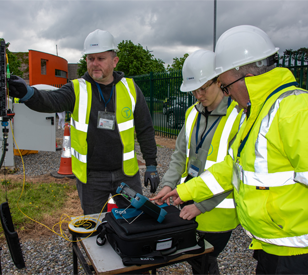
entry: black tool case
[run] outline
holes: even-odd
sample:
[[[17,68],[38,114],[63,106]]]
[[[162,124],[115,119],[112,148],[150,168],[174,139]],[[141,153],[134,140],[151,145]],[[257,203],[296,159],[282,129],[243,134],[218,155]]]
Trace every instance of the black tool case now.
[[[105,235],[108,241],[113,248],[122,258],[124,265],[135,264],[141,264],[167,261],[171,259],[168,255],[175,255],[177,251],[198,245],[196,230],[198,224],[193,220],[184,220],[179,217],[180,210],[173,206],[168,206],[164,208],[168,213],[162,223],[159,223],[149,215],[143,214],[138,217],[131,217],[127,219],[116,219],[113,212],[107,213],[101,225],[101,231],[97,238],[97,243],[102,246]],[[203,240],[197,250],[190,251],[190,253],[200,253],[204,251]],[[121,209],[113,209],[113,211],[121,212]]]

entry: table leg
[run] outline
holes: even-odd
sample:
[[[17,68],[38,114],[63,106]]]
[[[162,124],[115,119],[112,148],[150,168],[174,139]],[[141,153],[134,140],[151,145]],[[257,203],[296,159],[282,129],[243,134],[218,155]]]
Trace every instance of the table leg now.
[[[2,275],[1,262],[2,246],[1,248],[0,246],[0,275]]]
[[[85,272],[87,274],[93,274],[92,269],[91,271],[92,266],[88,264],[82,253],[77,244],[76,239],[77,241],[76,235],[75,237],[73,233],[73,241],[72,245],[73,251],[73,269],[74,275],[76,274],[77,275],[78,273],[78,259]]]
[[[73,274],[76,275],[78,274],[78,262],[77,255],[75,251],[74,246],[77,246],[77,242],[76,241],[77,239],[75,235],[73,233],[72,238],[73,241],[72,244],[73,262]]]

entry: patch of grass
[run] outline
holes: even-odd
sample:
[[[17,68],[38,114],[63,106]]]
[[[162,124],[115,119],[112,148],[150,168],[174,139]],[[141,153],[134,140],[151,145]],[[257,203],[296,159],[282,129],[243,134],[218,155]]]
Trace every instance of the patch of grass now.
[[[52,183],[30,183],[26,182],[24,186],[24,190],[18,204],[21,211],[34,220],[38,221],[47,215],[51,215],[55,212],[63,207],[66,201],[67,193],[77,189],[75,185]],[[5,202],[5,190],[7,189],[7,195],[11,213],[15,229],[21,228],[27,223],[33,222],[24,215],[24,214],[20,212],[17,206],[17,202],[22,192],[22,183],[10,183],[2,181],[2,185],[0,187],[0,203]],[[1,237],[3,230],[0,226],[0,237]],[[5,188],[6,184],[7,188]]]
[[[8,188],[11,184],[10,180],[2,180],[1,185]]]

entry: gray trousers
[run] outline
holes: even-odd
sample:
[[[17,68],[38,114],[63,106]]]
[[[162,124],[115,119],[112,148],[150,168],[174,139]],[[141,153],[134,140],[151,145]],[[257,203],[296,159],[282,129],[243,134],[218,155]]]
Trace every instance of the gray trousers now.
[[[120,170],[110,172],[108,171],[95,171],[91,170],[93,171],[88,171],[88,179],[86,184],[83,183],[76,178],[76,182],[78,193],[80,199],[81,205],[85,215],[97,213],[100,213],[105,204],[108,200],[110,194],[115,196],[117,187],[123,182],[125,183],[137,192],[142,194],[142,190],[139,172],[132,177],[127,176]],[[130,203],[120,195],[113,198],[119,209],[120,208],[126,208]],[[103,210],[103,211],[103,212],[107,212],[107,204]]]

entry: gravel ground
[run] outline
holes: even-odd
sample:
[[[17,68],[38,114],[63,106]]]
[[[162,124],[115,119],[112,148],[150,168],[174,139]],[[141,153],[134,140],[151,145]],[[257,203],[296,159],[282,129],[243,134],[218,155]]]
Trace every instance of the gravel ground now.
[[[26,264],[26,269],[18,270],[11,259],[6,243],[1,243],[2,253],[0,251],[0,258],[2,266],[2,274],[73,274],[71,244],[56,235],[47,239],[42,239],[38,241],[29,240],[24,242],[21,240],[22,244],[22,248]],[[252,257],[252,253],[248,248],[250,240],[239,225],[233,232],[231,238],[223,252],[219,255],[218,260],[221,274],[255,274],[256,261]],[[59,168],[61,156],[61,151],[55,152],[40,152],[37,154],[24,156],[26,175],[30,176],[47,174]],[[165,147],[158,146],[158,171],[161,176],[166,172],[173,150]],[[189,264],[185,262],[165,267],[157,270],[157,274],[192,274],[191,268]],[[22,166],[19,158],[15,158],[15,163],[19,170],[16,174],[22,174]],[[57,138],[63,138],[63,130],[57,130]],[[144,195],[150,196],[149,187],[144,189]],[[145,169],[141,167],[140,172],[141,179],[143,179]],[[80,274],[84,274],[83,270],[79,266]],[[136,152],[140,154],[139,147]]]

